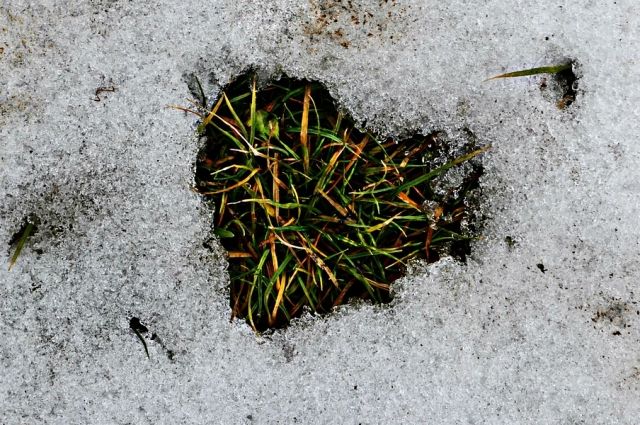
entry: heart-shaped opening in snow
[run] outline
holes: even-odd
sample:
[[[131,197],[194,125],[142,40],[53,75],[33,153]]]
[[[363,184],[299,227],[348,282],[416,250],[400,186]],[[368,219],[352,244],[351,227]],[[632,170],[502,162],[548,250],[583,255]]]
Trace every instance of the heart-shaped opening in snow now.
[[[390,301],[390,284],[404,273],[407,263],[418,257],[432,262],[446,254],[463,260],[469,251],[469,243],[476,235],[474,223],[482,167],[478,157],[485,150],[468,130],[454,141],[441,131],[400,140],[382,137],[359,128],[345,112],[340,110],[322,84],[284,77],[259,87],[254,75],[249,73],[241,76],[222,90],[212,109],[203,114],[199,129],[206,142],[197,159],[196,180],[199,193],[215,202],[214,232],[228,252],[232,317],[245,317],[255,330],[284,326],[301,314],[305,306],[318,313],[326,312],[356,296],[381,303]]]

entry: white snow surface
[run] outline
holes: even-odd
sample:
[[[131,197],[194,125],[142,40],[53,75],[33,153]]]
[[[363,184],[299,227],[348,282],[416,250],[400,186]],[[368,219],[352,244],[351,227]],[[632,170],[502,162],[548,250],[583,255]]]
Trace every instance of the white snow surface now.
[[[168,1],[95,0],[88,2],[3,0],[0,10],[0,190],[0,340],[0,423],[5,424],[336,424],[497,424],[638,424],[640,416],[640,245],[640,60],[640,4],[635,0],[599,1],[272,0]],[[443,129],[453,134],[466,126],[492,149],[483,157],[482,200],[485,227],[466,265],[447,259],[429,266],[418,263],[394,286],[395,300],[386,306],[346,306],[329,316],[302,318],[284,331],[257,337],[242,320],[230,324],[225,253],[211,236],[211,210],[191,188],[198,145],[195,116],[165,107],[169,104],[187,105],[189,74],[199,76],[212,100],[221,86],[250,66],[269,76],[282,72],[325,82],[339,103],[361,122],[390,134]],[[483,81],[500,72],[557,63],[574,59],[580,90],[574,104],[561,111],[539,77]],[[9,241],[29,213],[43,221],[11,272]],[[162,340],[148,341],[150,360],[128,322],[135,315]],[[113,85],[117,89],[94,100],[96,88]]]

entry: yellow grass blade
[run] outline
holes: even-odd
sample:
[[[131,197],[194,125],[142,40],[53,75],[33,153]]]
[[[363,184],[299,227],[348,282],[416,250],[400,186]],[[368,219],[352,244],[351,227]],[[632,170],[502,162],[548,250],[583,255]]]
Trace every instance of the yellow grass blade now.
[[[203,129],[209,124],[216,115],[217,112],[219,108],[224,100],[225,99],[222,95],[214,107],[211,111],[203,121],[201,125]]]
[[[228,192],[247,183],[253,176],[261,170],[258,168],[252,171],[249,175],[242,180],[233,185],[224,188],[216,191],[204,192],[202,192],[203,194],[208,195],[212,195],[221,193]]]
[[[375,231],[379,230],[385,227],[390,224],[394,220],[402,214],[400,213],[399,213],[394,216],[388,219],[383,222],[376,225],[370,227],[365,230],[367,233],[371,233]]]
[[[309,167],[309,160],[308,137],[308,127],[309,113],[311,94],[311,85],[307,84],[305,87],[305,91],[304,95],[302,117],[300,135],[300,141],[302,146],[303,158],[303,163],[304,171],[308,173]]]
[[[326,193],[322,190],[318,188],[318,193],[326,200],[344,217],[348,216],[348,211],[343,207],[335,201]]]
[[[229,251],[228,254],[228,258],[252,258],[253,256],[252,254],[245,252],[233,251]]]

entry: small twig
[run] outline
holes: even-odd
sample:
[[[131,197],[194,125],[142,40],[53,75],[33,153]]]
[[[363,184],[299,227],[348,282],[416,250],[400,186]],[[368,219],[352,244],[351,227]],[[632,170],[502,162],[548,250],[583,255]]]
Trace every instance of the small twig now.
[[[105,92],[114,92],[116,91],[116,87],[112,85],[110,86],[104,86],[98,87],[95,91],[95,98],[94,96],[93,100],[99,102],[102,100],[99,95]]]
[[[130,320],[130,327],[136,335],[143,345],[146,355],[150,360],[150,357],[147,345],[142,333],[148,333],[148,328],[141,323],[138,317],[132,317]]]

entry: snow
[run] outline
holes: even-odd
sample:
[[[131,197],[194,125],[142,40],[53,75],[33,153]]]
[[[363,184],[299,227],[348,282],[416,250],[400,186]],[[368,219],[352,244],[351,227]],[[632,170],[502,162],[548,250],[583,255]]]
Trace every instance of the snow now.
[[[640,412],[640,318],[638,301],[639,205],[640,71],[636,55],[640,24],[640,7],[633,0],[550,2],[492,0],[471,5],[464,1],[301,1],[133,2],[106,0],[69,5],[65,2],[5,0],[0,12],[0,240],[8,243],[27,215],[36,214],[42,222],[12,271],[0,267],[0,422],[8,424],[163,423],[636,423]],[[250,66],[269,76],[282,72],[325,82],[343,107],[368,126],[393,134],[442,129],[454,134],[465,126],[492,148],[484,157],[482,208],[486,226],[466,265],[447,259],[428,267],[418,262],[394,287],[396,298],[387,306],[348,306],[325,318],[304,317],[284,332],[256,337],[243,322],[230,323],[224,253],[210,234],[211,211],[191,189],[196,151],[195,118],[165,106],[187,103],[189,74],[198,75],[213,98],[219,86]],[[556,63],[575,59],[580,88],[575,104],[559,111],[553,96],[540,90],[540,77],[483,81],[501,72]],[[148,341],[150,360],[128,323],[134,315],[162,340]],[[116,87],[95,100],[97,87]],[[11,253],[7,244],[1,262],[8,264]]]

